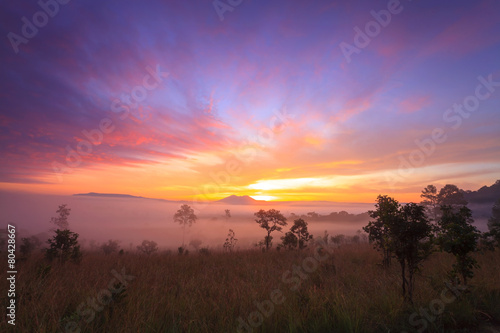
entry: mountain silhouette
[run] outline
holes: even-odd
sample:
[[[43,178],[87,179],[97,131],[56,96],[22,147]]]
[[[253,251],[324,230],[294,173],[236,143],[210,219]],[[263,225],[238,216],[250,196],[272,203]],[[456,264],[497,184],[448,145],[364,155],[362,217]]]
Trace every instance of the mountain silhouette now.
[[[500,197],[500,180],[497,180],[496,183],[490,186],[484,186],[476,191],[464,191],[464,196],[466,200],[470,203],[474,203],[479,204],[485,203],[493,205]]]
[[[240,205],[248,205],[264,203],[267,201],[257,200],[256,200],[247,195],[243,196],[232,195],[230,196],[220,200],[217,201],[229,204]]]

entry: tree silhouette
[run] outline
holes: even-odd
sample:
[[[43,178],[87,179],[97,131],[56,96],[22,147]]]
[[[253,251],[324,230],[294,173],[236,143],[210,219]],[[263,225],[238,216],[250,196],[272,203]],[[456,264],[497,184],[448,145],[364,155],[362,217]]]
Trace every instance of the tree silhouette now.
[[[266,229],[268,235],[265,237],[266,251],[271,247],[272,238],[271,233],[275,231],[281,231],[283,226],[287,226],[286,218],[281,214],[279,210],[271,209],[267,211],[261,209],[254,214],[257,218],[255,221],[259,224],[261,228]]]
[[[403,297],[410,303],[413,303],[413,294],[415,282],[414,277],[422,262],[431,254],[432,246],[432,227],[427,218],[425,212],[425,207],[414,203],[409,203],[399,208],[397,219],[391,219],[388,225],[389,242],[388,246],[397,259],[401,266],[402,286]]]
[[[297,247],[300,249],[307,247],[307,243],[312,239],[312,235],[309,234],[308,229],[308,223],[301,218],[294,220],[294,224],[290,229],[290,233],[294,235],[295,237],[295,247]],[[292,239],[292,237],[288,236],[289,240],[288,241]]]
[[[147,255],[149,255],[157,251],[158,251],[157,243],[153,241],[143,240],[142,244],[138,246],[137,247],[138,250],[146,254]]]
[[[425,206],[429,212],[435,222],[438,219],[439,205],[437,189],[434,185],[428,185],[422,192],[420,196],[424,199],[420,203]]]
[[[229,209],[225,209],[225,213],[226,223],[230,217],[231,219],[231,214]]]
[[[183,236],[182,247],[184,247],[184,243],[185,229],[186,225],[190,226],[197,221],[197,217],[195,214],[193,209],[189,206],[190,205],[185,204],[181,206],[181,207],[174,215],[174,222],[177,223],[181,224],[183,228]]]
[[[495,240],[497,246],[500,247],[500,198],[494,205],[492,209],[492,214],[488,221],[488,225],[489,233]]]
[[[41,242],[37,237],[33,236],[32,236],[28,238],[23,238],[21,239],[22,243],[20,246],[20,250],[24,257],[25,256],[29,256],[36,248],[40,247],[41,243]]]
[[[435,222],[437,222],[441,216],[441,206],[446,205],[450,206],[457,210],[461,207],[467,205],[468,203],[463,195],[463,191],[459,189],[456,185],[451,184],[447,184],[438,192],[436,187],[433,185],[428,185],[422,192],[420,196],[424,199],[420,203],[425,206],[429,212]]]
[[[56,212],[60,215],[57,217],[52,217],[50,222],[54,224],[61,229],[68,229],[68,217],[70,214],[71,209],[67,208],[67,204],[61,204]]]
[[[456,261],[450,274],[453,279],[457,279],[460,274],[463,284],[467,286],[467,279],[473,277],[473,269],[479,267],[476,260],[470,255],[477,250],[478,242],[480,234],[476,227],[472,225],[473,221],[470,209],[464,206],[457,211],[450,206],[445,205],[441,207],[442,215],[438,223],[438,243],[443,251],[450,253],[455,256]]]
[[[227,237],[223,246],[224,250],[227,251],[232,252],[232,251],[234,248],[238,239],[235,238],[235,232],[231,229],[230,228]]]
[[[368,233],[370,242],[373,242],[376,249],[382,251],[383,255],[383,261],[382,263],[384,267],[389,267],[391,262],[391,250],[389,242],[389,226],[399,219],[399,205],[398,201],[386,195],[381,195],[377,196],[376,211],[368,211],[371,218],[375,219],[374,221],[370,221],[367,226],[363,227],[363,230]]]
[[[463,193],[456,185],[446,184],[440,191],[438,195],[438,202],[440,206],[445,205],[450,206],[454,208],[459,208],[468,204],[468,203],[464,197]]]
[[[67,260],[71,260],[77,263],[80,262],[82,255],[80,251],[80,246],[77,239],[78,239],[79,235],[67,229],[63,230],[58,229],[55,231],[56,235],[52,237],[54,238],[48,240],[50,247],[45,250],[46,258],[50,261],[57,259],[62,263],[66,262]]]
[[[289,250],[296,249],[298,245],[298,240],[297,236],[293,233],[292,232],[288,232],[283,236],[281,237],[282,241],[282,244],[278,246],[280,246],[284,247],[284,248]]]
[[[57,259],[63,263],[70,259],[75,262],[80,262],[82,256],[78,242],[78,234],[68,230],[68,217],[70,214],[71,209],[67,208],[67,204],[61,204],[56,212],[60,215],[57,217],[53,217],[50,222],[61,228],[55,229],[55,235],[52,239],[48,239],[49,248],[45,250],[46,258],[50,260]]]
[[[105,255],[108,255],[115,252],[118,252],[119,246],[119,242],[115,240],[111,240],[111,239],[106,243],[102,244],[100,247],[102,251],[103,251]]]

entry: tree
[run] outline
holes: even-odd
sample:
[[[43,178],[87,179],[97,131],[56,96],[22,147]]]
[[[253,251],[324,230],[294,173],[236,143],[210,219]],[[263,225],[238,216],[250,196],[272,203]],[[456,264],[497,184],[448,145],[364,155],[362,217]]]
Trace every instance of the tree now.
[[[149,255],[157,251],[158,251],[157,243],[153,241],[143,240],[142,244],[138,246],[137,247],[138,250],[146,254],[147,255]]]
[[[414,276],[420,267],[422,261],[426,259],[431,254],[432,246],[432,227],[426,216],[424,206],[413,203],[409,203],[399,208],[398,218],[391,219],[388,225],[388,246],[397,259],[401,266],[402,286],[403,297],[410,303],[413,303],[413,294],[415,282]]]
[[[441,206],[444,205],[452,206],[453,208],[458,210],[460,207],[468,205],[462,191],[455,185],[451,184],[447,184],[438,192],[436,187],[433,185],[428,185],[422,192],[420,196],[424,199],[420,203],[425,206],[429,212],[435,222],[437,222],[441,215]]]
[[[440,191],[438,195],[438,202],[440,206],[445,205],[460,209],[460,207],[468,205],[468,203],[464,197],[463,193],[456,185],[446,184]]]
[[[488,225],[489,233],[494,239],[496,243],[497,246],[500,247],[500,198],[494,205],[492,209],[492,214],[488,221]]]
[[[82,256],[78,242],[79,235],[67,229],[63,230],[57,229],[53,238],[48,240],[50,247],[45,250],[46,254],[46,258],[50,260],[58,259],[62,263],[66,262],[67,260],[71,260],[76,263],[80,262]]]
[[[235,232],[231,229],[230,228],[227,237],[223,246],[224,250],[227,251],[232,252],[232,251],[234,248],[238,239],[235,238]]]
[[[437,188],[433,185],[428,185],[422,192],[420,196],[424,199],[420,203],[425,206],[433,218],[434,222],[435,220],[436,222],[439,209],[439,204],[438,199]]]
[[[334,244],[339,245],[343,243],[344,243],[345,239],[345,235],[343,234],[338,234],[330,237],[331,240]]]
[[[229,209],[225,209],[225,213],[226,223],[230,217],[231,219],[231,214]]]
[[[284,248],[289,250],[296,249],[298,245],[298,239],[296,235],[292,232],[288,232],[283,236],[281,237],[282,241],[282,244],[278,246],[284,247]]]
[[[61,204],[56,212],[60,215],[57,217],[52,217],[50,222],[56,225],[60,229],[64,229],[62,230],[68,229],[68,217],[70,214],[71,209],[67,208],[67,204]]]
[[[68,260],[71,260],[75,262],[80,262],[82,256],[78,240],[79,234],[72,232],[68,229],[68,217],[70,214],[71,209],[67,208],[66,203],[60,206],[56,212],[60,215],[57,217],[53,217],[50,222],[61,228],[56,229],[53,238],[48,240],[49,248],[45,250],[46,258],[50,260],[58,259],[62,264]]]
[[[294,221],[294,225],[290,228],[290,232],[294,234],[296,236],[297,242],[296,242],[299,249],[303,249],[303,248],[307,247],[307,243],[312,239],[312,235],[309,234],[308,229],[308,223],[302,219],[300,218],[295,220]]]
[[[439,228],[437,237],[441,250],[451,254],[455,256],[456,260],[450,275],[454,280],[461,276],[463,284],[467,286],[467,279],[474,277],[473,269],[479,267],[476,260],[470,255],[477,250],[480,233],[476,227],[472,225],[473,221],[472,217],[471,210],[465,206],[461,207],[458,211],[451,206],[447,205],[441,206],[442,215],[438,223]]]
[[[119,242],[115,240],[111,240],[110,238],[107,243],[103,243],[100,247],[102,251],[103,251],[105,255],[108,255],[115,252],[118,252],[119,248]]]
[[[190,228],[190,226],[197,221],[197,217],[195,214],[193,209],[189,206],[190,205],[185,204],[181,206],[181,207],[174,215],[174,222],[177,223],[181,224],[183,227],[183,238],[182,247],[184,247],[184,242],[185,228],[187,224]]]
[[[392,253],[389,244],[389,226],[399,219],[399,203],[394,199],[386,195],[381,195],[377,196],[376,211],[368,211],[371,218],[375,219],[374,221],[370,221],[367,226],[363,227],[363,229],[369,236],[369,241],[373,243],[375,248],[383,252],[383,267],[389,267],[390,265]]]
[[[29,256],[36,248],[40,247],[41,243],[41,242],[37,237],[33,236],[32,236],[28,238],[23,238],[21,239],[22,243],[20,246],[20,250],[23,256]]]
[[[261,209],[254,214],[257,218],[255,221],[259,224],[261,228],[266,229],[268,235],[265,237],[266,251],[271,247],[272,238],[271,233],[275,231],[281,232],[283,226],[287,226],[286,218],[281,214],[279,210],[271,209],[267,211]]]

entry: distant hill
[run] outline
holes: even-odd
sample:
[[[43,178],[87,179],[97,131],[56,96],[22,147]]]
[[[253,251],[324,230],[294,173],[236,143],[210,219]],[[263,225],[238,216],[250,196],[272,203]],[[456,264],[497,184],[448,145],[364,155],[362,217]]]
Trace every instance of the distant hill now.
[[[243,196],[239,196],[233,195],[217,201],[218,202],[219,202],[236,205],[248,205],[266,203],[266,201],[258,200],[256,200],[247,195]]]
[[[72,196],[89,196],[93,197],[112,198],[122,198],[137,199],[158,200],[168,202],[185,202],[183,201],[176,201],[164,199],[152,198],[137,196],[126,194],[101,193],[89,192],[90,193],[85,193],[75,194]]]
[[[496,183],[490,186],[484,186],[476,191],[464,191],[464,196],[466,200],[470,203],[475,204],[494,204],[500,197],[500,180],[497,180]]]
[[[136,198],[145,199],[145,197],[140,196],[136,196],[125,194],[118,194],[100,193],[90,192],[88,193],[74,194],[74,196],[87,196],[106,197],[110,197],[129,198]]]

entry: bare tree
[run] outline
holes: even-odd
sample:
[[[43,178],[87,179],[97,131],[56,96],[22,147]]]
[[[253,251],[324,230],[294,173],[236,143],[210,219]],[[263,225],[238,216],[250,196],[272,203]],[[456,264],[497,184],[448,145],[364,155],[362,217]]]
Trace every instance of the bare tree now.
[[[67,208],[67,204],[61,204],[56,212],[60,215],[57,217],[52,217],[50,222],[54,224],[60,229],[64,230],[68,229],[69,224],[68,223],[68,217],[70,214],[71,209]]]
[[[231,252],[234,248],[238,239],[235,238],[235,232],[231,229],[230,228],[227,237],[223,246],[224,250]]]

